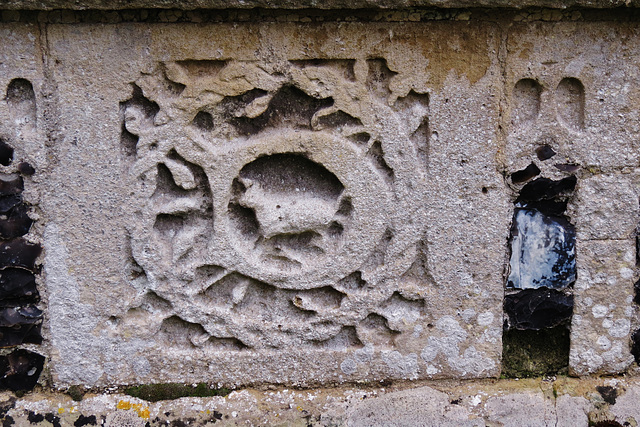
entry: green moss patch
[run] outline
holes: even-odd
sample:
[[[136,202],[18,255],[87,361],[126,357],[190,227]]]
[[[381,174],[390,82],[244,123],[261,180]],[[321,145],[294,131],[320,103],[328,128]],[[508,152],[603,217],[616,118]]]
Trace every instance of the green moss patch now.
[[[569,331],[565,326],[557,326],[557,327],[540,330],[513,330],[505,331],[503,335],[503,345],[502,376],[506,378],[521,378],[560,374],[566,374],[568,369],[570,340]]]
[[[229,394],[231,390],[224,388],[211,388],[207,383],[200,383],[195,386],[172,383],[166,383],[162,384],[149,384],[130,387],[125,390],[125,393],[130,396],[153,402],[164,400],[171,400],[184,397],[201,397],[224,396]]]

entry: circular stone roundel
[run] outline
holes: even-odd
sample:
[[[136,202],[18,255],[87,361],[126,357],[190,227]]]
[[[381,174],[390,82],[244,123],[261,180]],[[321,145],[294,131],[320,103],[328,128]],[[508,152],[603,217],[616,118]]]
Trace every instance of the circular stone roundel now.
[[[352,324],[365,318],[394,293],[392,283],[405,274],[418,257],[417,247],[423,233],[426,215],[423,202],[428,193],[426,174],[428,155],[428,95],[409,93],[390,106],[387,95],[371,88],[365,80],[344,84],[358,86],[356,99],[337,92],[319,98],[314,85],[322,70],[329,72],[340,64],[301,65],[293,62],[286,82],[276,75],[264,77],[258,63],[227,64],[230,73],[239,65],[270,80],[262,89],[235,86],[237,80],[218,79],[217,71],[211,70],[209,78],[203,79],[186,64],[166,64],[135,82],[141,86],[125,104],[122,141],[129,165],[133,199],[128,228],[134,273],[144,272],[133,284],[142,291],[150,290],[173,304],[175,312],[187,321],[203,324],[208,333],[220,337],[230,333],[227,327],[241,328],[242,321],[231,316],[256,288],[286,299],[284,307],[298,303],[295,294],[336,293],[349,296],[340,317]],[[336,314],[330,309],[324,318],[325,322]],[[322,86],[335,90],[329,79]],[[375,64],[367,62],[360,65],[376,69]],[[381,84],[390,87],[383,72]],[[169,74],[185,87],[168,80]]]
[[[206,169],[211,185],[215,221],[212,245],[214,259],[223,260],[224,266],[251,277],[286,288],[305,289],[330,285],[357,269],[384,233],[390,195],[382,178],[362,152],[341,138],[327,133],[306,131],[281,131],[248,139],[240,145],[215,154],[215,163]]]

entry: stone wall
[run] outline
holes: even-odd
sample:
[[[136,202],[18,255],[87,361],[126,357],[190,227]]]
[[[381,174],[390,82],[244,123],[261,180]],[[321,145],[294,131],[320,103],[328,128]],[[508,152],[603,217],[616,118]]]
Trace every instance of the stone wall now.
[[[18,390],[41,385],[101,387],[150,383],[205,383],[228,387],[254,384],[317,385],[379,381],[538,375],[553,373],[579,375],[636,372],[640,349],[636,296],[640,128],[640,32],[635,9],[606,9],[610,4],[566,4],[570,9],[540,9],[535,1],[498,9],[465,8],[468,4],[424,4],[387,10],[375,4],[352,10],[215,9],[215,4],[196,4],[207,9],[147,9],[144,1],[116,11],[88,2],[51,10],[35,2],[10,2],[0,16],[0,144],[0,279],[3,387]]]

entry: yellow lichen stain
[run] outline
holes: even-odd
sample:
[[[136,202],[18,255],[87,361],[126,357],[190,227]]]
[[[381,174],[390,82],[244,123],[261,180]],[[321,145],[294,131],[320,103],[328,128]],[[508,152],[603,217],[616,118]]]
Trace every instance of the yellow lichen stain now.
[[[150,415],[149,407],[145,406],[141,404],[133,404],[128,401],[120,400],[117,405],[117,409],[128,410],[132,410],[136,412],[138,416],[144,419],[149,419]]]
[[[138,410],[138,415],[142,418],[146,420],[148,420],[150,417],[150,412],[148,407],[145,407],[145,408],[139,411]]]
[[[58,409],[58,413],[61,414],[65,412],[65,409],[61,407]]]
[[[119,401],[116,407],[119,409],[127,410],[131,409],[131,405],[132,406],[130,402],[121,400],[122,401]]]

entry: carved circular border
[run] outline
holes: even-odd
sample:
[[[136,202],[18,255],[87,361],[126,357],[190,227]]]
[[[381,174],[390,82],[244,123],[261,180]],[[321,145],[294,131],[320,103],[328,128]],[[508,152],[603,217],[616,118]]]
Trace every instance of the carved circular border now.
[[[213,257],[219,260],[224,267],[235,270],[250,277],[288,289],[308,289],[332,285],[361,266],[382,236],[389,219],[391,195],[380,174],[369,161],[364,153],[343,138],[323,132],[283,130],[250,138],[237,145],[232,143],[223,151],[216,153],[214,164],[207,168],[213,197],[214,215],[218,220],[214,222]],[[351,199],[353,211],[350,227],[346,227],[342,243],[336,254],[323,256],[319,262],[304,266],[297,271],[286,272],[263,264],[252,250],[237,238],[227,212],[232,196],[231,191],[232,183],[245,165],[263,156],[282,153],[302,154],[324,167],[338,178],[345,187],[343,194]]]

